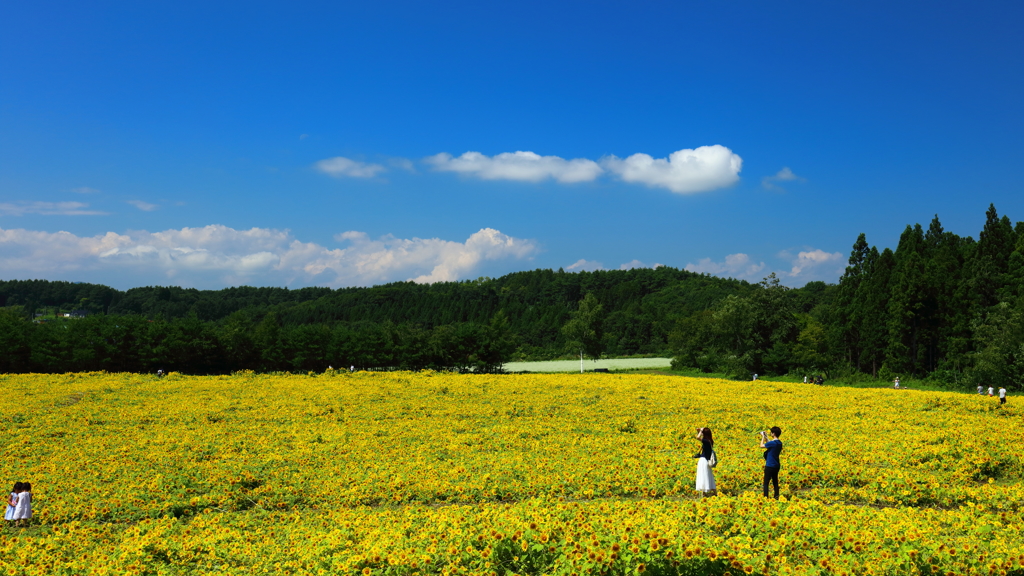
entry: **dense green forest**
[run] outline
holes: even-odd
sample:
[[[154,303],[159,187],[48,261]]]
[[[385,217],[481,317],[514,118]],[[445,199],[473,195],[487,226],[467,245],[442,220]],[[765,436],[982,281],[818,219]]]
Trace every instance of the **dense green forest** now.
[[[744,295],[757,288],[749,283],[663,267],[655,269],[571,273],[540,270],[513,273],[499,278],[425,285],[403,282],[368,288],[307,288],[298,290],[241,287],[212,291],[167,287],[144,287],[121,292],[104,286],[46,281],[0,281],[0,303],[6,312],[0,326],[0,371],[143,370],[159,369],[209,373],[245,369],[270,370],[322,370],[328,366],[464,369],[495,369],[511,359],[544,359],[565,355],[569,342],[562,329],[587,293],[601,301],[601,352],[610,355],[667,354],[669,336],[678,320],[708,308],[728,295]]]
[[[977,240],[944,231],[937,215],[927,228],[907,225],[895,250],[871,247],[862,233],[854,243],[848,267],[837,285],[813,282],[799,289],[786,288],[772,275],[756,284],[669,268],[571,273],[548,270],[521,271],[501,277],[426,285],[402,282],[367,288],[307,288],[301,289],[237,287],[214,291],[166,287],[133,288],[124,292],[100,285],[34,280],[0,281],[0,371],[161,370],[213,373],[237,370],[322,370],[328,367],[494,370],[509,360],[552,358],[583,351],[589,355],[673,355],[675,367],[727,373],[737,377],[759,374],[818,374],[830,377],[919,377],[961,389],[981,383],[1019,389],[1024,375],[1024,223],[1000,217],[992,206]]]

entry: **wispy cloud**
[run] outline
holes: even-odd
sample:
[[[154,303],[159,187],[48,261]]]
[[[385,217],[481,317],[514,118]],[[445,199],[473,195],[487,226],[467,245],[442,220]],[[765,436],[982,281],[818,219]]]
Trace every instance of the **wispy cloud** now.
[[[384,166],[379,164],[367,163],[354,160],[344,157],[339,156],[322,160],[315,163],[314,167],[321,172],[337,178],[345,177],[364,178],[371,178],[386,170]]]
[[[580,259],[571,265],[565,267],[565,270],[574,272],[583,271],[587,271],[604,270],[603,264],[596,261],[589,261],[584,259]]]
[[[139,200],[128,200],[127,203],[134,206],[140,210],[145,211],[153,211],[157,210],[160,206]]]
[[[82,194],[93,194],[98,193],[101,191],[94,188],[88,187],[79,187],[70,189],[71,192]]]
[[[596,162],[586,159],[575,159],[569,160],[556,156],[542,156],[530,151],[505,152],[491,157],[475,152],[467,152],[456,158],[446,152],[429,157],[424,160],[436,170],[460,173],[486,180],[507,180],[537,182],[550,179],[563,183],[574,183],[592,181],[604,172]]]
[[[204,227],[175,229],[158,232],[136,231],[120,234],[112,232],[90,237],[82,237],[66,232],[53,233],[20,229],[0,229],[0,269],[10,276],[63,276],[87,272],[128,275],[136,285],[170,283],[194,286],[220,287],[258,282],[263,284],[355,286],[402,280],[429,282],[457,280],[468,275],[482,262],[506,259],[528,259],[539,250],[535,241],[511,237],[491,228],[481,229],[462,242],[438,239],[403,239],[387,236],[373,240],[361,232],[345,232],[335,238],[346,246],[333,248],[299,240],[287,230],[257,228],[237,230],[219,224]]]
[[[103,215],[107,213],[88,209],[89,205],[81,202],[38,202],[0,203],[0,216],[4,215],[19,216],[27,214],[52,215]]]
[[[795,256],[787,251],[780,252],[779,257],[792,263],[788,276],[793,278],[808,279],[830,279],[840,274],[844,267],[842,254],[838,252],[829,253],[819,249],[799,251]]]
[[[805,182],[806,179],[796,175],[789,167],[783,167],[779,172],[772,176],[766,176],[762,178],[762,185],[765,189],[777,191],[785,191],[785,189],[776,183],[783,182]]]
[[[621,264],[619,267],[620,270],[628,270],[638,268],[658,268],[664,265],[660,263],[656,263],[649,265],[636,259],[629,262]]]
[[[714,261],[710,258],[701,259],[696,264],[690,263],[685,266],[686,270],[726,277],[731,277],[751,281],[759,280],[773,270],[784,283],[796,286],[815,280],[835,282],[842,273],[844,266],[843,256],[838,252],[829,252],[819,249],[808,248],[794,253],[787,250],[778,253],[770,266],[763,261],[756,261],[747,254],[741,253],[732,254],[725,257],[724,261]]]
[[[406,158],[395,157],[389,159],[388,163],[391,167],[409,172],[415,173],[416,169],[414,163],[410,160]]]
[[[666,158],[656,159],[649,155],[640,153],[621,159],[615,156],[609,156],[602,159],[602,165],[625,182],[639,183],[654,187],[664,188],[676,193],[685,194],[704,192],[732,185],[739,180],[739,173],[742,168],[742,158],[724,146],[715,145],[675,151]]]
[[[595,261],[590,261],[585,259],[581,259],[570,265],[563,268],[572,272],[606,270],[601,262]],[[629,270],[637,268],[657,268],[663,266],[663,264],[657,263],[650,265],[636,259],[629,262],[621,264],[618,268],[620,270]]]
[[[753,279],[767,267],[764,262],[757,263],[744,253],[737,253],[726,256],[723,262],[716,262],[709,258],[700,259],[696,264],[688,263],[685,267],[687,271],[733,277],[740,279]]]

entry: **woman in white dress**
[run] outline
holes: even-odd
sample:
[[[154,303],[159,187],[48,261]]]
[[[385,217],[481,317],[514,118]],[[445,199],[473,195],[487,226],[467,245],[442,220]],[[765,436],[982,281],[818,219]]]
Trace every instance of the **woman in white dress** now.
[[[22,492],[18,494],[18,498],[14,512],[14,519],[19,525],[23,526],[32,518],[32,513],[31,498],[32,500],[31,485],[29,482],[24,482],[22,488]]]
[[[22,491],[23,484],[20,482],[16,482],[13,487],[12,491],[7,502],[7,506],[5,512],[4,519],[13,522],[17,502],[19,493]]]
[[[696,489],[704,494],[709,494],[714,495],[716,492],[716,484],[710,462],[714,455],[714,443],[711,428],[704,427],[702,428],[697,428],[696,438],[701,441],[701,451],[694,456],[697,460]]]

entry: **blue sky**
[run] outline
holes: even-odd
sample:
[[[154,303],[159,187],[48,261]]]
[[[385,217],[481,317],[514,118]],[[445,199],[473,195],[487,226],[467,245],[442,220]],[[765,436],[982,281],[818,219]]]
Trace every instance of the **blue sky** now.
[[[373,3],[217,2],[37,2],[0,5],[0,277],[99,282],[121,288],[158,284],[218,288],[232,285],[341,286],[462,279],[534,268],[604,269],[661,264],[756,280],[775,270],[788,285],[837,280],[858,232],[874,244],[894,247],[903,226],[940,216],[947,230],[976,237],[990,202],[1014,220],[1024,220],[1021,170],[1024,90],[1024,4],[1012,2],[665,2]]]

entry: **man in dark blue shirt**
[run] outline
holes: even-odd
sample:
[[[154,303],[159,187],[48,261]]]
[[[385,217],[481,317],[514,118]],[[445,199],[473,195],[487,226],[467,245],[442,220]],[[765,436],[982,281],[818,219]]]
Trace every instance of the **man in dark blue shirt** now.
[[[768,434],[764,430],[760,434],[760,447],[765,448],[764,456],[765,460],[763,487],[763,495],[768,498],[769,481],[773,483],[774,489],[774,498],[779,499],[779,472],[781,467],[780,456],[783,446],[782,442],[778,439],[781,435],[781,430],[777,425],[770,429],[771,440],[768,439]]]

